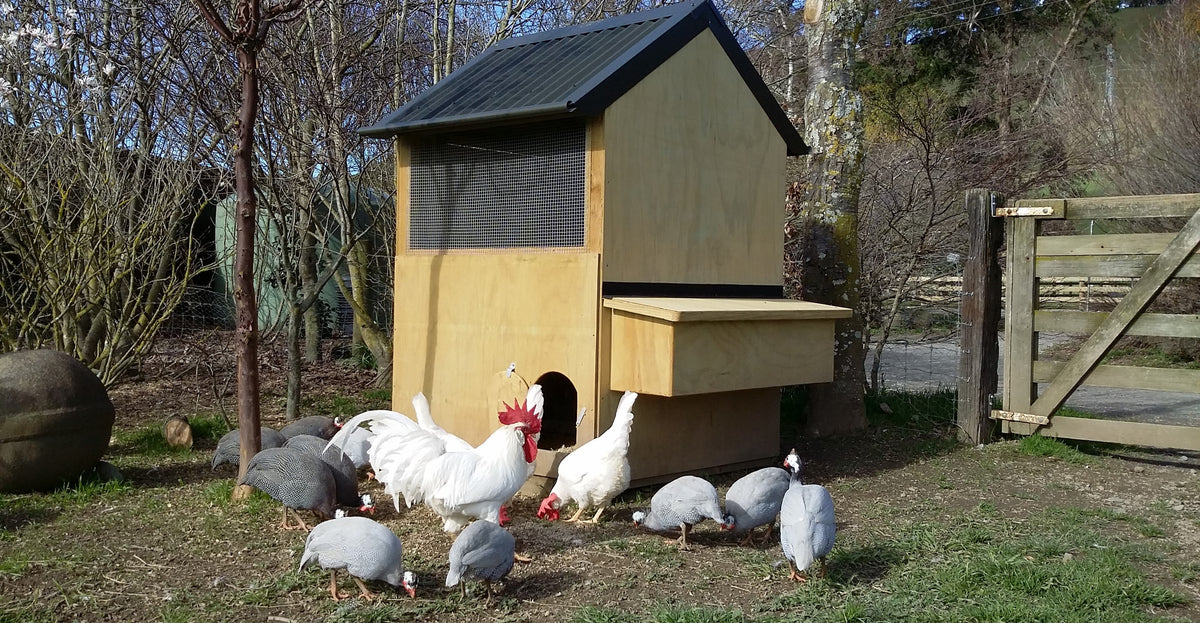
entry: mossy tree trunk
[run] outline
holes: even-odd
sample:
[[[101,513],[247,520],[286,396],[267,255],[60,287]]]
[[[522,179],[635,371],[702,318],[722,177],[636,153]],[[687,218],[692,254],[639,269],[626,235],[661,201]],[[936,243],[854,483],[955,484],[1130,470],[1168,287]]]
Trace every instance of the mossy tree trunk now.
[[[863,149],[863,109],[861,97],[853,90],[854,52],[864,18],[864,6],[861,0],[815,0],[806,5],[805,14],[808,55],[808,91],[805,103],[805,137],[811,149],[806,168],[807,189],[799,211],[808,237],[799,252],[802,274],[800,288],[803,299],[854,309],[856,313],[849,319],[838,321],[835,331],[834,382],[812,386],[806,433],[815,436],[833,435],[866,427],[864,400],[865,385],[863,327],[859,306],[858,280],[861,267],[857,234],[859,196],[862,177]]]

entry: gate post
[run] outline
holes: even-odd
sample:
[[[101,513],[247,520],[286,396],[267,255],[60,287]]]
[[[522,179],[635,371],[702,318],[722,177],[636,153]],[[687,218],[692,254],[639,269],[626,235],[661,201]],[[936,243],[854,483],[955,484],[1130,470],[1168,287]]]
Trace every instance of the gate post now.
[[[969,239],[968,255],[964,267],[960,308],[960,360],[957,387],[957,419],[959,440],[973,444],[988,443],[994,426],[990,418],[992,397],[997,391],[999,346],[998,339],[1002,295],[999,252],[1003,231],[1003,219],[994,215],[994,209],[1003,205],[1003,196],[984,189],[973,189],[966,192],[965,201]]]

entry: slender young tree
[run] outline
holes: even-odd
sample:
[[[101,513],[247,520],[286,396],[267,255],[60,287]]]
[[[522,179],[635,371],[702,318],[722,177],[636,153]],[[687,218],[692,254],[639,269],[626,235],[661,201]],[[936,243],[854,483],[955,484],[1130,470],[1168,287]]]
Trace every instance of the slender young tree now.
[[[234,49],[239,69],[240,107],[235,128],[236,136],[234,154],[235,187],[237,199],[236,219],[235,282],[234,288],[237,354],[238,417],[240,432],[239,482],[253,456],[261,447],[259,389],[257,308],[254,284],[254,246],[257,205],[255,190],[253,157],[255,140],[254,131],[259,108],[259,87],[258,56],[273,24],[299,14],[304,0],[286,0],[265,6],[258,0],[236,0],[227,16],[223,16],[210,0],[194,0],[198,9],[224,42]],[[242,499],[249,495],[249,487],[239,486],[233,493],[234,499]]]

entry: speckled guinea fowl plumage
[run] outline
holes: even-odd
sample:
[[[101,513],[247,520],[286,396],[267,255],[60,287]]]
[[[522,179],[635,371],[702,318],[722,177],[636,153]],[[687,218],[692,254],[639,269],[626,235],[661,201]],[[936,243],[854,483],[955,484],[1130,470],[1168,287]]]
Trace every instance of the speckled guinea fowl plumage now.
[[[320,459],[301,449],[280,447],[260,451],[251,461],[241,482],[261,490],[288,508],[295,510],[309,510],[324,518],[332,517],[335,506],[336,486],[330,468]]]
[[[406,577],[403,566],[403,548],[400,540],[391,529],[371,519],[357,516],[346,516],[323,522],[314,527],[307,537],[299,568],[303,569],[313,563],[335,572],[331,588],[334,598],[338,598],[336,586],[336,571],[342,570],[354,577],[364,580],[382,581],[396,587],[403,586],[412,594],[414,588]],[[370,595],[364,589],[364,596]]]
[[[333,447],[326,449],[327,440],[311,435],[301,434],[288,439],[283,447],[297,448],[309,453],[318,458],[328,465],[335,482],[337,504],[344,506],[357,506],[361,504],[361,498],[358,491],[357,471],[352,460],[341,452],[339,448]]]
[[[212,463],[213,469],[222,464],[230,464],[236,467],[240,466],[240,429],[233,429],[224,435],[218,442]],[[268,427],[260,427],[260,449],[275,448],[282,446],[288,440],[277,431]]]
[[[791,566],[791,578],[803,580],[799,573],[808,569],[815,560],[820,560],[823,574],[825,558],[833,548],[836,534],[836,522],[833,502],[829,492],[821,485],[804,485],[800,477],[800,460],[793,450],[785,463],[792,471],[788,490],[783,499],[780,516],[780,541],[782,549]]]
[[[666,484],[653,495],[649,512],[635,512],[635,523],[654,531],[664,531],[680,528],[683,532],[680,539],[681,544],[686,546],[687,529],[705,519],[711,519],[724,527],[732,522],[722,511],[716,489],[710,482],[696,476],[684,475]]]
[[[476,520],[461,531],[451,547],[449,553],[450,570],[447,575],[445,585],[451,587],[458,585],[465,578],[479,579],[488,584],[490,598],[490,583],[504,578],[511,570],[514,564],[515,548],[515,538],[505,529],[494,523],[484,520]]]
[[[279,430],[280,434],[289,439],[298,435],[312,435],[323,439],[327,441],[337,433],[339,428],[334,419],[324,416],[308,416],[293,421]]]
[[[745,532],[749,535],[755,528],[765,525],[770,526],[779,514],[784,496],[788,490],[790,483],[790,472],[778,467],[766,467],[750,473],[740,478],[731,485],[726,494],[724,508],[735,520],[733,531],[740,533]]]

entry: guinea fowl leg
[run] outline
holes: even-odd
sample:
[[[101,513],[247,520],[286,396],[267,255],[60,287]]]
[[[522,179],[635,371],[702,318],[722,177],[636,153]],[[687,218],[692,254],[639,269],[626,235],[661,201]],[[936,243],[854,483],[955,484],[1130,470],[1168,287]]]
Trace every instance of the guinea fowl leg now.
[[[773,523],[768,523],[766,527],[766,531],[760,541],[760,543],[764,545],[768,543],[773,533]]]
[[[338,592],[337,583],[337,569],[331,569],[331,576],[330,591],[332,598],[336,601],[342,599]]]
[[[584,508],[581,504],[578,509],[576,513],[568,519],[565,520],[565,523],[575,522],[578,521],[583,512]]]
[[[303,519],[298,513],[298,512],[285,506],[284,509],[284,518],[282,524],[282,528],[285,530],[309,530],[310,528],[306,524]],[[295,517],[299,525],[297,526],[292,526],[288,520],[288,512],[291,512]]]
[[[680,545],[680,549],[688,550],[687,537],[690,526],[686,523],[680,523],[681,531],[681,535],[678,541]]]
[[[749,546],[753,544],[753,539],[754,533],[753,529],[749,530],[744,538],[739,540],[738,543],[741,546]]]
[[[376,595],[370,591],[368,589],[365,584],[360,578],[352,576],[353,579],[359,587],[361,592],[361,597],[369,601],[374,599]]]
[[[486,593],[485,608],[490,607],[493,597],[493,593],[491,584],[490,580],[485,579],[484,582]]]

